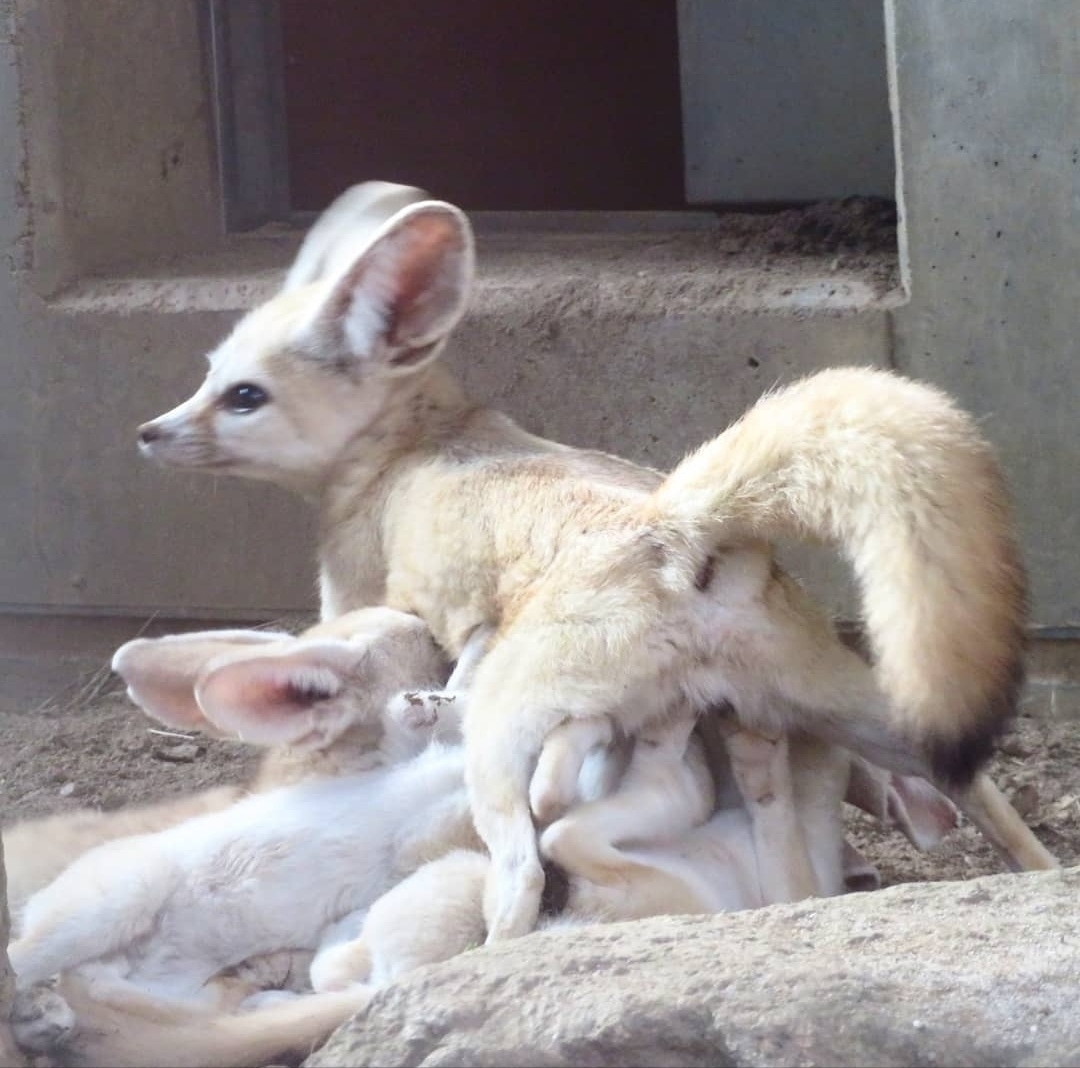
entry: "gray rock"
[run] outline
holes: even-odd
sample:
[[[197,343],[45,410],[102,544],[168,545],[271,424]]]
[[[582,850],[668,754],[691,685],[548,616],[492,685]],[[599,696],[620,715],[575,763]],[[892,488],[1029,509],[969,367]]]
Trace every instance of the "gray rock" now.
[[[10,1029],[9,1020],[14,992],[14,976],[7,954],[10,929],[10,918],[7,900],[7,883],[4,865],[2,840],[0,842],[0,1068],[19,1068],[26,1063],[14,1043]]]
[[[309,1066],[597,1066],[895,1066],[1080,1066],[1080,867],[1063,872],[993,876],[966,882],[905,885],[877,892],[715,917],[675,917],[533,935],[419,970],[380,992],[371,1005],[304,1063]]]
[[[158,746],[152,751],[155,758],[163,761],[175,763],[191,763],[206,753],[206,746],[192,742],[180,742]]]

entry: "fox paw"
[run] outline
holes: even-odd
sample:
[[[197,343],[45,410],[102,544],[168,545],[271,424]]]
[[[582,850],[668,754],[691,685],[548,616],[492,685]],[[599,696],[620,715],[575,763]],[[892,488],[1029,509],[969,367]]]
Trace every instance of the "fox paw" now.
[[[531,781],[529,795],[531,810],[539,826],[548,826],[564,814],[573,802],[576,783],[570,784],[570,790],[566,790],[566,784],[559,781],[556,777],[536,773]]]
[[[455,703],[457,696],[440,691],[416,690],[403,692],[391,700],[388,710],[392,718],[404,727],[413,730],[420,730],[432,727],[438,722],[442,709]]]
[[[369,979],[372,968],[371,950],[361,937],[350,941],[329,946],[318,953],[312,964],[310,975],[312,988],[317,992],[341,991],[352,985]]]
[[[66,1001],[53,987],[52,983],[46,982],[16,991],[13,1001],[10,1020],[13,1037],[20,1048],[31,1053],[49,1053],[65,1045],[73,1035],[77,1022],[76,1016]]]

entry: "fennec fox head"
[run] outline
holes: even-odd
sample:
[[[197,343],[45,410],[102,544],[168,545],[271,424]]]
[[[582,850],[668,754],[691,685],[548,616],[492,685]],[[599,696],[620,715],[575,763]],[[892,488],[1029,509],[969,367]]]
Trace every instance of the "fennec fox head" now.
[[[193,397],[138,429],[140,449],[163,464],[269,480],[303,491],[317,485],[351,438],[368,430],[388,407],[396,385],[434,360],[465,309],[474,270],[474,247],[470,225],[461,210],[444,202],[423,199],[398,210],[370,237],[370,227],[347,227],[323,258],[328,274],[312,260],[310,270],[293,268],[298,284],[288,285],[270,301],[246,315],[208,358],[211,369]]]
[[[111,666],[127,683],[129,696],[149,715],[167,725],[266,746],[288,746],[299,750],[327,749],[347,732],[355,739],[361,735],[376,746],[387,729],[387,708],[403,689],[442,686],[449,667],[427,626],[416,616],[384,607],[372,607],[354,611],[335,621],[335,637],[323,636],[316,627],[311,635],[250,631],[209,631],[130,641],[116,651]]]

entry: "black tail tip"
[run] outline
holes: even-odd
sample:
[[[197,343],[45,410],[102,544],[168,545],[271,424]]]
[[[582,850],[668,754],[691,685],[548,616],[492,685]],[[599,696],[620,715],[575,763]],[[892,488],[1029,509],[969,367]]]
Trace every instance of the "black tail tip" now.
[[[930,765],[936,781],[955,789],[966,789],[993,754],[1000,731],[996,731],[991,734],[985,734],[974,737],[935,739],[926,746]]]
[[[977,726],[972,730],[930,740],[925,746],[932,771],[939,781],[952,787],[966,788],[992,756],[1000,739],[1016,716],[1025,676],[1023,662],[1019,659],[1011,668],[1007,682],[995,700],[975,720]]]

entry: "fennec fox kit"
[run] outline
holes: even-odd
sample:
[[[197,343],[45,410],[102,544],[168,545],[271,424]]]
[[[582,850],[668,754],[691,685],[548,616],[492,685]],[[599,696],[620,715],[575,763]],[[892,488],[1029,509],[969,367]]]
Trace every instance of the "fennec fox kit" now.
[[[222,810],[247,795],[318,776],[350,774],[371,766],[373,725],[361,698],[375,699],[380,696],[372,690],[351,692],[349,703],[335,715],[329,703],[320,706],[319,737],[263,739],[264,756],[251,783],[215,787],[190,795],[106,812],[86,809],[20,821],[3,829],[10,909],[16,917],[30,896],[51,882],[73,860],[95,846],[117,838],[161,830],[198,815]],[[366,638],[388,627],[394,636],[384,638],[388,650],[396,641],[402,665],[416,664],[419,651],[428,650],[429,664],[420,675],[383,673],[382,679],[389,688],[427,688],[441,682],[450,668],[425,628],[414,620],[405,627],[392,611],[376,608],[357,611],[307,629],[299,638],[286,632],[222,629],[138,639],[123,644],[113,657],[112,666],[127,685],[130,698],[148,715],[170,727],[216,735],[220,733],[204,716],[196,695],[198,680],[210,663],[249,657],[257,650],[270,654],[287,650],[295,655],[327,643]]]
[[[239,1020],[224,1017],[269,974],[309,966],[295,959],[309,951],[311,984],[319,995],[359,981],[377,985],[424,960],[451,955],[469,909],[454,905],[463,891],[447,885],[438,911],[441,927],[423,933],[387,930],[386,923],[443,869],[421,866],[456,846],[478,847],[465,802],[462,750],[427,745],[437,725],[453,737],[468,678],[482,653],[483,633],[471,640],[444,690],[397,689],[412,679],[428,684],[442,675],[442,659],[420,620],[384,608],[353,612],[348,641],[306,637],[214,646],[207,637],[140,642],[118,657],[137,701],[159,709],[166,693],[168,721],[264,744],[287,742],[298,750],[346,747],[356,774],[317,778],[262,794],[155,834],[124,838],[89,851],[29,903],[11,952],[22,988],[13,1020],[22,1043],[86,1065],[257,1063],[315,1041],[366,1001],[361,990],[336,1000],[316,997],[280,1016],[259,1010]],[[614,739],[614,726],[576,719],[555,729],[545,746],[531,792],[557,820],[544,841],[572,878],[570,915],[580,920],[741,908],[837,888],[799,883],[804,813],[827,808],[837,817],[848,774],[839,750],[831,771],[797,760],[795,778],[813,778],[812,790],[795,811],[786,764],[773,767],[763,828],[791,824],[791,837],[760,842],[752,829],[752,805],[710,818],[715,803],[713,778],[687,716],[638,737],[625,760],[603,760],[589,801],[574,808],[585,758]],[[826,869],[841,856],[839,818],[832,839],[813,843]],[[406,886],[389,902],[369,908],[378,891],[406,875]],[[58,992],[26,989],[55,971],[60,971]],[[635,854],[618,852],[626,838],[640,846]],[[472,926],[486,931],[478,904]],[[734,753],[734,778],[747,763]],[[360,937],[350,941],[343,932],[362,926]],[[622,809],[625,834],[611,821]]]
[[[250,958],[231,973],[197,981],[227,958],[272,941],[311,947],[326,901],[355,902],[372,876],[370,841],[348,852],[327,849],[327,840],[351,840],[345,821],[378,840],[377,824],[386,820],[387,794],[376,786],[382,772],[322,781],[321,794],[349,801],[347,813],[312,802],[312,783],[280,790],[160,834],[113,843],[87,855],[29,906],[32,944],[16,943],[15,962],[31,975],[51,946],[65,967],[54,990],[21,991],[13,1018],[16,1034],[25,1046],[89,1068],[190,1064],[260,1064],[305,1052],[366,1003],[372,989],[421,964],[443,960],[483,940],[488,928],[483,902],[491,865],[474,838],[450,833],[437,816],[440,790],[430,772],[454,757],[448,750],[443,757],[420,756],[399,766],[399,777],[413,777],[430,789],[401,824],[419,821],[420,848],[402,833],[382,859],[392,878],[404,880],[322,930],[313,960],[293,948]],[[554,730],[546,743],[530,792],[559,817],[542,838],[544,853],[562,864],[570,882],[566,905],[546,926],[642,917],[665,913],[726,911],[841,890],[838,867],[843,855],[839,809],[848,776],[844,752],[811,739],[793,745],[789,769],[785,738],[753,755],[761,740],[737,730],[722,743],[732,751],[733,782],[721,781],[728,805],[714,813],[714,785],[701,742],[687,735],[685,718],[640,736],[627,759],[601,760],[588,787],[584,804],[574,804],[585,759],[614,736],[613,726],[574,719]],[[263,724],[223,700],[213,667],[208,670],[207,712],[260,740]],[[188,843],[184,877],[197,891],[186,904],[175,896],[155,908],[162,880],[183,837]],[[234,698],[261,706],[265,671],[253,687],[242,684],[249,662],[233,660],[224,667]],[[392,719],[424,709],[446,710],[448,695],[410,691],[387,709]],[[315,994],[281,1005],[291,995],[256,991],[308,967]],[[212,855],[225,837],[231,841],[226,879],[210,879],[199,856]],[[395,721],[379,750],[402,755],[402,734],[418,727]],[[300,656],[283,665],[276,653],[266,665],[274,678],[299,671]],[[286,862],[270,843],[283,839],[283,825],[301,864]],[[459,749],[450,792],[464,797],[463,759]],[[86,953],[99,951],[104,927],[115,952],[84,962]],[[85,875],[98,873],[100,894],[87,898]],[[299,709],[302,730],[313,722],[306,709]],[[465,694],[453,687],[451,707]]]
[[[128,1046],[137,1030],[171,1021],[180,1038],[182,1021],[235,1006],[241,994],[276,966],[273,957],[310,956],[343,918],[365,908],[403,876],[450,848],[480,848],[467,805],[454,676],[445,690],[420,690],[443,682],[445,662],[422,620],[380,607],[356,613],[348,639],[286,638],[233,650],[204,662],[193,687],[201,729],[266,745],[287,743],[296,750],[346,747],[353,771],[315,777],[248,797],[222,811],[199,816],[159,832],[119,838],[87,852],[26,904],[10,954],[22,990],[57,973],[76,1016],[56,997],[35,1011],[35,997],[23,997],[15,1029],[25,1043],[59,1044],[83,1063],[177,1063],[198,1048],[208,1063],[235,1063],[228,1058],[262,1056],[271,1035],[283,1036],[278,1021],[259,1034],[259,1015],[247,1026],[214,1024],[191,1048]],[[287,1015],[295,1027],[323,1028],[328,1004],[336,1007],[339,1019],[363,1003],[355,998],[312,1002],[310,1014]],[[179,693],[175,642],[157,645],[159,682]],[[138,684],[151,687],[153,670],[143,663]],[[125,1061],[129,1047],[152,1060]],[[241,1056],[235,1043],[246,1033],[250,1040]],[[222,977],[239,966],[248,978]],[[74,1035],[62,1033],[65,1012]],[[440,744],[441,733],[459,744]]]
[[[564,446],[529,435],[505,416],[469,400],[437,356],[468,303],[475,249],[466,215],[443,201],[420,201],[398,211],[344,266],[280,294],[245,316],[210,356],[210,371],[194,397],[139,429],[142,450],[166,464],[274,481],[309,496],[319,509],[322,612],[328,618],[364,604],[382,603],[419,614],[452,656],[482,624],[498,628],[475,678],[466,724],[467,779],[477,827],[492,856],[496,899],[489,939],[520,935],[536,923],[543,879],[527,791],[545,736],[567,718],[613,715],[630,734],[685,701],[698,711],[728,704],[745,726],[768,734],[798,728],[853,749],[899,774],[931,776],[977,822],[1015,869],[1055,863],[980,769],[1013,708],[1022,672],[1026,585],[999,465],[973,421],[938,390],[885,371],[854,367],[826,370],[763,397],[741,419],[663,476],[611,456]],[[771,542],[786,537],[824,540],[843,551],[857,575],[873,667],[842,643],[824,616],[774,559]]]
[[[534,811],[557,816],[540,837],[541,853],[561,866],[568,879],[565,905],[557,915],[542,916],[539,926],[547,929],[668,914],[733,911],[876,886],[876,872],[844,842],[840,810],[846,788],[849,800],[865,801],[868,785],[863,776],[882,779],[838,748],[806,736],[764,738],[724,722],[710,724],[699,736],[686,734],[687,720],[675,719],[637,737],[626,770],[611,791],[574,805],[583,758],[617,739],[617,726],[610,722],[574,718],[549,733],[530,787]],[[384,894],[366,914],[358,937],[327,948],[312,967],[322,990],[345,989],[357,981],[379,987],[416,967],[444,960],[484,941],[490,920],[493,886],[489,858],[475,851],[457,850],[425,865]],[[902,828],[920,848],[930,848],[951,825],[955,810],[927,785],[907,791],[902,783],[892,802],[903,810]],[[731,773],[718,776],[718,808],[709,769],[729,761]],[[860,782],[853,795],[848,774]]]
[[[196,998],[203,984],[217,972],[257,954],[288,948],[307,949],[325,925],[376,897],[392,879],[402,843],[427,831],[432,811],[443,798],[463,792],[461,747],[430,745],[437,721],[427,706],[394,699],[410,679],[436,685],[443,660],[421,620],[406,614],[377,609],[382,618],[397,616],[398,622],[370,635],[346,641],[295,641],[283,650],[276,642],[243,657],[212,661],[201,676],[196,690],[200,707],[217,732],[245,737],[257,743],[332,744],[344,725],[367,736],[364,766],[350,775],[324,776],[249,796],[223,811],[200,816],[158,833],[118,839],[86,853],[26,905],[10,954],[21,982],[32,983],[89,960],[109,959],[109,971],[147,989]],[[256,935],[245,932],[242,917],[259,916]],[[187,913],[202,915],[201,923],[186,922]]]

